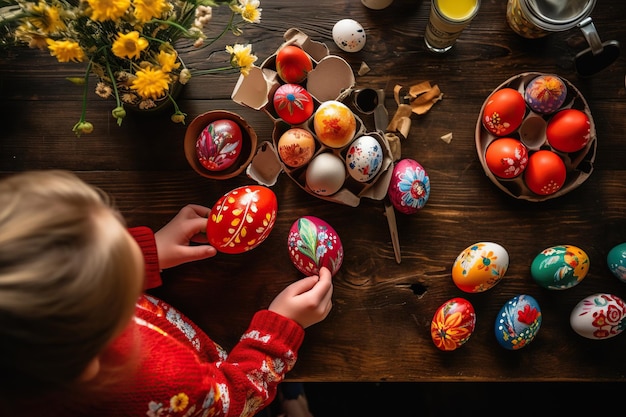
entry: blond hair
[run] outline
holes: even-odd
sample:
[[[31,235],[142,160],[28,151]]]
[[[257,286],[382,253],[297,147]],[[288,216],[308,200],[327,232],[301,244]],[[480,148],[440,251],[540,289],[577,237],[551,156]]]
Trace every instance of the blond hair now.
[[[73,174],[65,171],[52,170],[19,173],[0,181],[0,390],[27,389],[32,393],[37,389],[44,392],[71,384],[77,380],[89,362],[99,355],[130,319],[143,284],[143,263],[139,264],[138,246],[127,230],[121,215],[113,208],[110,198],[102,191],[85,183]]]

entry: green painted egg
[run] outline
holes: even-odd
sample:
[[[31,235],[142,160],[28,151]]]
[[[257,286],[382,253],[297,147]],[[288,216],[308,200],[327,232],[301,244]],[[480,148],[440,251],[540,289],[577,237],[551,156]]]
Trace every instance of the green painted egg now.
[[[614,246],[609,252],[607,256],[607,263],[610,270],[620,281],[626,283],[626,242]]]
[[[547,248],[538,254],[531,263],[531,275],[538,285],[547,289],[556,290],[563,290],[573,287],[578,284],[584,279],[588,272],[590,264],[588,255],[581,249],[575,246],[569,245],[560,245]]]

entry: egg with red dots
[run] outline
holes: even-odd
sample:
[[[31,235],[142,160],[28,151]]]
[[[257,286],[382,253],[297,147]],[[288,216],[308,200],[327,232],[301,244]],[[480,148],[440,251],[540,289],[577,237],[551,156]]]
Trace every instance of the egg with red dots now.
[[[288,235],[288,243],[289,257],[293,264],[299,271],[308,276],[319,274],[320,267],[327,267],[334,276],[340,268],[344,258],[344,249],[340,237],[332,226],[320,218],[313,216],[304,216],[297,219],[290,228]]]
[[[242,132],[240,126],[234,121],[227,119],[220,119],[212,122],[205,127],[200,133],[196,142],[196,153],[198,160],[203,167],[210,171],[221,171],[226,169],[233,165],[238,158],[241,152],[243,141]]]
[[[278,209],[276,196],[272,190],[267,187],[259,185],[249,185],[235,188],[218,199],[209,212],[206,229],[208,242],[220,252],[231,254],[239,254],[253,249],[260,245],[269,235],[275,224]]]
[[[393,169],[387,193],[391,202],[395,209],[404,214],[413,214],[424,207],[429,198],[430,192],[430,181],[427,173],[420,163],[408,157],[397,162]]]
[[[273,104],[277,115],[287,123],[293,125],[298,125],[303,123],[314,113],[314,101],[311,95],[305,88],[298,84],[282,84],[275,92],[273,96]]]
[[[341,50],[348,52],[358,52],[365,46],[366,40],[366,34],[364,29],[360,23],[352,19],[342,19],[335,23],[332,30],[332,36],[334,41]]]
[[[549,114],[558,110],[565,102],[567,95],[567,86],[558,76],[552,75],[543,75],[535,78],[529,82],[525,89],[524,96],[526,102],[531,109],[537,113],[544,114]]]
[[[347,170],[350,176],[359,182],[366,182],[372,180],[378,173],[382,167],[383,159],[383,149],[381,144],[372,135],[365,135],[359,137],[352,142],[348,148],[345,159]]]

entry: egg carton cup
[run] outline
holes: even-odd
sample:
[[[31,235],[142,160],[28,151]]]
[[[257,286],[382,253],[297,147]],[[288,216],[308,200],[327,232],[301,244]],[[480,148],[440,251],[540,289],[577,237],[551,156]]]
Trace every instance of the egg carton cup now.
[[[243,172],[249,166],[256,152],[258,139],[256,133],[243,117],[233,112],[221,110],[216,110],[203,113],[194,118],[187,128],[184,139],[184,151],[186,159],[192,168],[200,175],[207,178],[221,180],[228,179],[236,176]],[[242,148],[235,162],[229,167],[221,171],[212,171],[207,169],[200,163],[197,155],[196,146],[197,140],[203,129],[211,123],[223,119],[231,120],[240,127],[242,135]]]
[[[284,172],[299,186],[310,194],[321,199],[354,207],[358,206],[362,197],[381,201],[386,195],[392,172],[393,159],[389,143],[381,131],[367,133],[363,122],[353,111],[357,124],[356,133],[350,142],[366,134],[372,136],[381,144],[383,151],[383,162],[380,170],[376,176],[366,183],[361,183],[355,180],[345,170],[345,179],[342,189],[331,195],[322,195],[314,193],[306,184],[305,175],[308,164],[297,168],[292,168],[283,163],[277,151],[277,143],[283,133],[289,129],[297,127],[308,130],[315,139],[315,152],[311,160],[322,152],[332,152],[344,161],[349,144],[340,148],[329,148],[319,141],[313,128],[314,115],[321,103],[332,100],[343,102],[350,96],[356,84],[354,74],[349,64],[342,57],[330,55],[328,47],[323,43],[311,40],[308,35],[296,28],[291,28],[284,33],[285,42],[259,66],[253,66],[247,76],[240,76],[231,96],[236,103],[265,113],[274,124],[272,140],[259,143],[256,153],[246,170],[247,175],[258,183],[270,187],[275,184],[280,174]],[[306,80],[300,83],[309,93],[314,101],[314,114],[301,124],[292,125],[280,118],[274,109],[273,100],[274,92],[286,82],[281,80],[276,70],[276,57],[279,50],[286,45],[294,45],[300,47],[312,58],[313,68],[308,74]]]
[[[503,136],[495,136],[485,128],[482,123],[483,112],[490,96],[497,91],[506,88],[512,88],[520,92],[523,96],[527,85],[538,76],[553,75],[536,72],[529,72],[519,74],[508,79],[495,89],[487,98],[481,107],[475,131],[475,139],[478,156],[487,177],[499,188],[507,194],[515,198],[535,202],[543,201],[559,197],[570,192],[585,182],[592,172],[596,154],[597,142],[595,125],[587,102],[578,89],[570,82],[562,77],[558,76],[567,86],[567,95],[562,107],[549,114],[534,113],[526,103],[526,112],[520,127],[514,132],[506,136],[520,140],[528,148],[528,156],[539,150],[549,150],[557,154],[564,162],[566,169],[566,179],[564,185],[555,193],[548,195],[539,195],[532,192],[524,182],[523,173],[514,178],[506,179],[495,176],[488,167],[485,157],[487,148],[493,141]],[[590,122],[590,139],[584,148],[578,151],[569,153],[556,150],[548,142],[546,136],[546,128],[549,121],[558,111],[570,108],[580,110],[586,114]]]

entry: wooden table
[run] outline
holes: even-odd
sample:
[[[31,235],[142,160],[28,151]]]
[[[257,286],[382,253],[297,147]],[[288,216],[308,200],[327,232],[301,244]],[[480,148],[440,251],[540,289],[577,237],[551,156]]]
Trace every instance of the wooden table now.
[[[429,1],[397,0],[382,12],[367,9],[358,1],[319,0],[315,3],[262,0],[262,24],[247,27],[240,41],[251,41],[260,62],[276,50],[286,29],[296,26],[346,60],[356,72],[364,61],[372,71],[356,78],[358,87],[383,88],[389,112],[395,111],[394,85],[408,86],[427,79],[440,87],[445,96],[426,115],[413,115],[410,133],[402,145],[402,156],[418,160],[429,173],[432,189],[426,207],[414,215],[397,215],[403,262],[396,263],[381,201],[364,199],[358,207],[341,206],[309,195],[283,173],[272,188],[280,202],[277,223],[269,238],[256,249],[240,255],[221,255],[164,272],[165,285],[153,292],[182,310],[226,348],[233,347],[255,310],[265,307],[282,288],[302,276],[289,261],[285,239],[290,226],[301,215],[316,215],[335,227],[344,245],[345,259],[334,280],[334,309],[325,321],[309,329],[296,367],[288,378],[303,381],[405,381],[426,382],[473,381],[623,381],[626,377],[626,335],[603,341],[590,341],[575,334],[569,324],[569,314],[579,300],[598,291],[626,297],[626,287],[607,270],[606,255],[613,246],[626,240],[626,102],[624,54],[602,74],[584,80],[573,71],[573,56],[587,46],[581,32],[576,29],[531,41],[512,33],[505,20],[506,1],[483,1],[481,10],[450,53],[440,56],[427,53],[423,40],[429,7]],[[80,113],[81,90],[68,84],[63,78],[83,74],[81,65],[57,64],[56,60],[37,50],[17,49],[0,62],[0,174],[34,169],[59,168],[71,170],[112,194],[130,224],[161,228],[186,202],[212,206],[222,194],[240,185],[255,183],[244,174],[225,181],[205,179],[191,169],[182,151],[186,126],[171,124],[168,114],[158,117],[130,114],[119,128],[110,114],[113,104],[90,94],[88,119],[95,125],[94,133],[77,138],[70,132]],[[587,99],[597,128],[597,153],[592,176],[575,191],[545,202],[529,202],[510,197],[488,180],[476,154],[474,131],[481,106],[491,91],[508,78],[526,71],[556,73],[573,83]],[[463,294],[451,280],[451,266],[462,249],[478,241],[497,241],[509,251],[511,265],[502,282],[486,293]],[[270,140],[273,126],[267,115],[238,105],[229,98],[238,76],[222,74],[191,79],[179,102],[190,120],[208,110],[228,110],[240,114],[252,125],[261,140]],[[556,244],[572,244],[588,252],[592,265],[584,282],[563,292],[541,289],[530,277],[530,261],[543,249]],[[493,329],[496,313],[509,298],[523,293],[536,297],[543,311],[543,323],[536,339],[521,351],[507,351],[496,343]],[[457,296],[467,297],[477,310],[476,330],[464,347],[452,352],[439,352],[430,339],[430,325],[434,312],[444,301]],[[626,4],[621,0],[599,1],[592,15],[602,40],[615,39],[626,46]],[[360,21],[367,33],[367,44],[360,53],[343,53],[332,41],[331,28],[342,17]],[[182,55],[190,67],[202,66],[203,55],[188,50]],[[451,131],[454,137],[449,144],[440,138]]]

